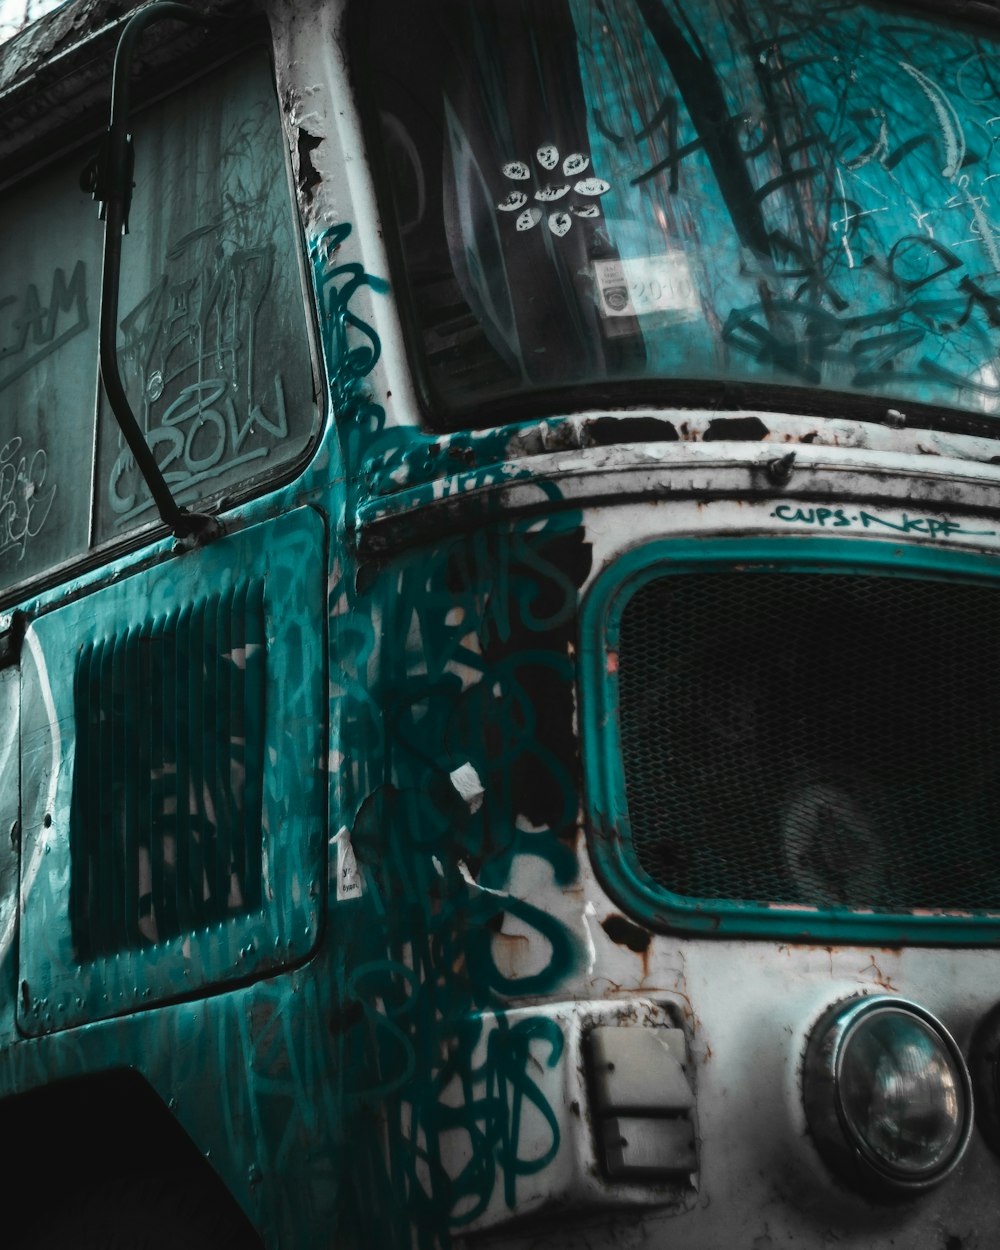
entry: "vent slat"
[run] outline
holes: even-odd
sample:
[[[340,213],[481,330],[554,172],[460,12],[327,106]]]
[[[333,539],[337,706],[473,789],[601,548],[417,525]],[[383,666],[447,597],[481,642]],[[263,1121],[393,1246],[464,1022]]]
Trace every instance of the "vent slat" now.
[[[127,949],[135,944],[134,922],[137,883],[138,839],[130,833],[139,827],[140,763],[140,740],[148,739],[149,727],[148,709],[142,703],[139,679],[139,658],[141,630],[140,626],[129,630],[121,641],[122,699],[124,712],[121,723],[122,755],[124,778],[119,846],[121,889],[114,892],[118,906],[115,925],[119,942]],[[142,723],[140,733],[128,733],[128,726]]]
[[[263,581],[255,581],[186,605],[165,617],[143,621],[81,649],[74,680],[76,749],[71,827],[71,920],[78,957],[83,960],[161,942],[260,908],[265,645]]]
[[[134,805],[130,817],[130,827],[134,823],[138,836],[128,838],[129,855],[126,865],[126,913],[130,946],[142,946],[140,896],[149,894],[150,865],[149,854],[149,836],[152,805],[151,797],[157,736],[161,731],[161,713],[153,696],[153,656],[155,621],[149,620],[139,630],[133,663],[134,686],[139,704],[145,715],[149,733],[135,734],[136,766]]]
[[[217,686],[212,706],[216,722],[216,761],[213,779],[214,793],[219,794],[227,791],[235,798],[230,777],[232,751],[230,713],[232,697],[232,671],[231,606],[233,595],[219,597],[216,606],[216,619],[215,630],[220,661],[216,666]],[[232,803],[216,804],[216,834],[214,894],[221,905],[228,911],[232,909],[231,890],[232,843]]]
[[[161,801],[156,819],[150,827],[150,839],[153,856],[152,893],[154,941],[160,941],[163,935],[180,931],[175,890],[176,850],[179,802],[178,727],[176,712],[177,665],[177,640],[180,634],[181,613],[179,609],[171,613],[164,627],[162,639],[163,657],[163,676],[161,687],[163,718],[163,751],[161,767],[162,786]]]
[[[93,644],[88,644],[81,649],[74,676],[74,704],[77,715],[77,731],[76,768],[89,775],[92,771],[92,753],[96,738],[96,727],[91,686]],[[70,918],[73,934],[90,931],[89,911],[94,885],[90,878],[91,865],[84,838],[71,842]],[[74,788],[74,807],[71,817],[72,827],[78,827],[79,817],[76,804],[79,796],[79,787]]]
[[[112,718],[114,729],[112,768],[114,780],[113,796],[114,824],[112,832],[113,860],[115,871],[111,885],[111,913],[109,919],[109,939],[119,949],[128,949],[129,937],[126,922],[126,909],[129,812],[131,794],[134,787],[134,770],[136,763],[133,753],[134,737],[127,732],[128,726],[135,723],[135,696],[129,681],[129,660],[134,647],[134,630],[130,628],[116,638],[114,656],[114,692]]]
[[[231,784],[244,801],[240,809],[242,818],[237,825],[237,842],[231,859],[245,884],[249,877],[246,872],[247,854],[246,823],[253,808],[246,786],[245,770],[246,750],[246,700],[251,696],[246,681],[247,602],[250,587],[244,584],[232,602],[230,629],[231,651],[239,677],[239,685],[245,694],[237,698],[237,685],[235,679],[230,688],[230,731],[234,761]]]
[[[252,766],[254,761],[264,757],[265,677],[266,638],[265,634],[263,583],[256,583],[248,587],[243,619],[246,623],[245,636],[244,769],[245,874],[249,889],[254,890],[250,904],[255,909],[262,905],[260,866],[262,862],[263,769]]]
[[[202,688],[204,757],[205,768],[199,808],[201,815],[201,842],[204,874],[199,886],[199,905],[211,916],[227,913],[227,893],[219,892],[220,859],[223,854],[220,832],[228,804],[215,801],[223,793],[221,761],[225,728],[219,704],[220,669],[227,663],[225,642],[218,632],[219,596],[212,596],[205,606],[203,614],[204,637],[213,639],[213,655],[205,649],[204,683]]]
[[[93,746],[96,757],[93,775],[96,779],[107,777],[109,784],[97,786],[98,820],[95,832],[98,851],[98,860],[91,870],[94,892],[90,914],[95,936],[106,946],[106,926],[111,904],[110,893],[111,888],[113,804],[111,791],[112,777],[110,754],[113,749],[112,734],[113,661],[114,639],[107,639],[102,642],[99,652],[95,652],[91,673],[93,699],[96,706],[97,721]],[[98,870],[98,864],[106,865],[104,872]],[[107,683],[101,679],[106,667]]]
[[[182,613],[178,623],[177,642],[177,686],[173,698],[184,706],[185,713],[175,716],[178,727],[177,760],[177,806],[174,851],[175,857],[174,896],[180,931],[191,931],[197,924],[190,905],[189,881],[193,822],[191,814],[191,803],[197,765],[197,742],[190,723],[191,687],[196,680],[194,671],[199,665],[200,657],[194,645],[192,618],[197,616],[190,604]]]

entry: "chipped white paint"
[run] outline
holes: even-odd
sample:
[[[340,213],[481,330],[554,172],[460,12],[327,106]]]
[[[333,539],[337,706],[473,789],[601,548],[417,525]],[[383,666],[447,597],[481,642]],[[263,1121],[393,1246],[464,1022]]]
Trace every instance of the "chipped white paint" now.
[[[478,773],[473,765],[467,761],[449,773],[450,780],[455,789],[472,812],[478,811],[484,801],[485,791]]]

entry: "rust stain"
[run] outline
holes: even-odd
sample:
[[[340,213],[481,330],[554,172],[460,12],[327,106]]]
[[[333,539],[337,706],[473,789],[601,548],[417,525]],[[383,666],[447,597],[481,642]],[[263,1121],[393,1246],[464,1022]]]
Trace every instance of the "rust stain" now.
[[[615,674],[618,670],[618,653],[615,651],[609,651],[607,655],[607,672],[610,674]]]
[[[869,964],[858,970],[858,975],[862,977],[872,974],[870,978],[872,983],[889,992],[898,992],[898,987],[892,984],[891,977],[883,972],[875,961],[874,954],[869,954]]]
[[[601,922],[601,926],[611,941],[626,948],[640,956],[643,966],[643,974],[640,984],[643,988],[649,975],[649,963],[652,941],[652,935],[645,929],[618,913],[611,913]]]
[[[527,934],[514,934],[501,931],[494,934],[492,941],[492,953],[498,971],[508,980],[514,980],[523,975],[526,961],[530,954],[529,948],[530,940]]]

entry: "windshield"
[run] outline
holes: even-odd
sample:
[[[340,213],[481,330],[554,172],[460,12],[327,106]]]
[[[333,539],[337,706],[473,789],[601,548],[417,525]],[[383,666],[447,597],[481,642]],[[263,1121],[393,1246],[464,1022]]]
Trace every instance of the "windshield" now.
[[[677,402],[661,381],[755,385],[756,402],[780,409],[794,386],[826,398],[867,396],[873,420],[912,402],[1000,417],[1000,235],[998,229],[1000,78],[993,34],[887,5],[807,0],[460,0],[375,0],[365,6],[386,179],[391,192],[414,341],[434,420],[450,426],[489,421],[512,399],[591,384],[620,384],[623,401],[643,382],[658,384],[659,402]]]

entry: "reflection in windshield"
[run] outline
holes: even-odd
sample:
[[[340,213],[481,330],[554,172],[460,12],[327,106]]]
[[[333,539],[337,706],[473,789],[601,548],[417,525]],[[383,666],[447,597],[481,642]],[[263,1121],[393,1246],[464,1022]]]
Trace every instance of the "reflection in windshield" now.
[[[389,0],[367,5],[378,46],[376,92],[414,316],[434,402],[449,423],[462,423],[470,406],[532,390],[593,382],[670,378],[779,384],[957,407],[982,415],[1000,412],[1000,248],[996,138],[1000,133],[994,45],[989,33],[881,4],[799,0],[549,0],[542,4],[414,2],[398,13]],[[399,42],[386,48],[385,29],[397,32]]]

